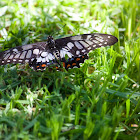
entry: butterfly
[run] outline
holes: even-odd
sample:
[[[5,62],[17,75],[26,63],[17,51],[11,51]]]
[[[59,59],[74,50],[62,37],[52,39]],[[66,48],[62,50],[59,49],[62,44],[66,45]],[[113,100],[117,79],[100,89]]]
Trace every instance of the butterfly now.
[[[54,40],[52,36],[48,36],[47,41],[45,42],[39,42],[16,47],[2,52],[0,52],[0,65],[4,65],[12,63],[12,64],[16,64],[18,63],[23,64],[28,63],[30,67],[34,69],[35,70],[43,70],[50,66],[50,65],[54,65],[62,67],[62,66],[67,70],[70,68],[76,67],[80,68],[80,63],[84,63],[85,59],[88,59],[88,53],[93,50],[100,47],[110,46],[115,44],[118,40],[115,36],[107,34],[95,33],[91,34],[85,34],[67,37]]]

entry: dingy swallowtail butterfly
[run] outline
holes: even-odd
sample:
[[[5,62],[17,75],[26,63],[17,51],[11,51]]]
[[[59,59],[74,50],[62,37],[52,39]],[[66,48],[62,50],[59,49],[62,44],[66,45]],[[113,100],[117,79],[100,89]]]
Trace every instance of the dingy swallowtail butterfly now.
[[[0,53],[0,65],[5,65],[9,63],[15,64],[19,63],[23,64],[28,62],[29,66],[35,70],[43,70],[47,67],[53,64],[59,66],[61,66],[61,62],[63,62],[63,67],[67,70],[76,66],[76,67],[80,67],[79,63],[84,63],[84,59],[88,59],[88,53],[93,50],[100,47],[110,46],[116,43],[118,40],[116,37],[108,34],[94,33],[92,34],[87,34],[72,36],[58,39],[54,40],[52,36],[48,37],[46,42],[39,42],[22,46],[15,47]],[[68,59],[65,58],[67,57]]]

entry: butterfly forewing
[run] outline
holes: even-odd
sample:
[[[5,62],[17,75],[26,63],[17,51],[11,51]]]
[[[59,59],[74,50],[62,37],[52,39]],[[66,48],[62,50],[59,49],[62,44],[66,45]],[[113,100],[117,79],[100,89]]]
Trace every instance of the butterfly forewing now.
[[[88,58],[87,54],[91,51],[97,48],[102,47],[109,46],[115,44],[118,40],[117,38],[111,35],[105,34],[96,33],[92,34],[85,34],[62,38],[55,40],[50,36],[49,36],[47,41],[45,42],[40,42],[32,44],[25,45],[23,46],[19,46],[6,51],[0,53],[0,65],[4,65],[10,63],[16,64],[19,63],[23,64],[25,63],[29,63],[30,67],[31,67],[35,70],[41,69],[42,70],[46,68],[48,66],[53,64],[62,66],[61,65],[60,63],[63,62],[63,65],[66,69],[76,67],[74,66],[80,67],[79,64],[84,62],[84,60]]]
[[[93,33],[95,34],[86,34],[73,36],[64,38],[58,39],[55,41],[57,46],[62,46],[62,49],[60,51],[61,56],[60,57],[62,58],[67,54],[70,58],[74,56],[81,56],[87,54],[91,51],[97,48],[102,47],[109,46],[115,44],[118,40],[117,38],[111,35],[105,34]]]
[[[10,63],[15,64],[20,63],[22,64],[27,63],[31,63],[35,58],[37,62],[48,62],[49,64],[50,59],[52,60],[54,58],[51,53],[52,52],[47,52],[46,42],[37,42],[39,43],[30,44],[22,46],[19,46],[6,51],[0,53],[0,65],[4,65]],[[45,58],[47,57],[48,59]]]

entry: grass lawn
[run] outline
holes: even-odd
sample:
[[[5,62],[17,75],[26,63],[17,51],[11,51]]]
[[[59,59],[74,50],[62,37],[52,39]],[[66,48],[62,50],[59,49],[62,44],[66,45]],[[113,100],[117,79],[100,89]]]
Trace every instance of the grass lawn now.
[[[0,0],[0,52],[16,46],[23,45],[46,40],[48,35],[52,35],[55,39],[67,36],[90,33],[106,33],[114,35],[118,38],[118,43],[110,47],[103,47],[92,51],[89,55],[90,58],[83,63],[80,68],[76,68],[68,70],[57,71],[56,69],[47,69],[43,72],[37,72],[30,69],[28,65],[11,65],[0,66],[0,139],[13,140],[20,139],[31,140],[29,139],[54,140],[83,140],[126,140],[136,140],[140,139],[140,0],[94,0],[34,0]]]

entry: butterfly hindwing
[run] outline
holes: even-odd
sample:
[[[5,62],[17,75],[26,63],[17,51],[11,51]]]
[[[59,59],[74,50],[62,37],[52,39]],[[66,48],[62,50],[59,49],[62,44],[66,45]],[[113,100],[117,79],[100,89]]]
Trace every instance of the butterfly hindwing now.
[[[80,64],[83,63],[84,63],[85,60],[88,59],[88,55],[84,55],[79,57],[70,58],[67,60],[63,61],[63,67],[67,70],[71,68],[78,67],[76,68],[80,68]]]

